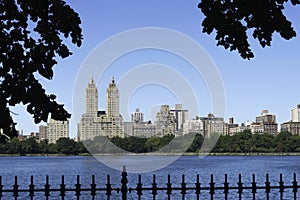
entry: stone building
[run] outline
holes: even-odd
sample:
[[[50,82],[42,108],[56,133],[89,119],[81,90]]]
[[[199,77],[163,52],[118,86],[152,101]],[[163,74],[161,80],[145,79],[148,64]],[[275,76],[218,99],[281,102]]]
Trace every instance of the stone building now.
[[[92,77],[88,84],[86,91],[86,112],[81,116],[81,120],[77,128],[77,137],[79,141],[87,140],[92,139],[98,136],[103,136],[114,137],[118,136],[120,137],[124,137],[124,124],[122,116],[119,113],[119,92],[116,83],[113,77],[106,91],[106,111],[98,111],[98,91]]]

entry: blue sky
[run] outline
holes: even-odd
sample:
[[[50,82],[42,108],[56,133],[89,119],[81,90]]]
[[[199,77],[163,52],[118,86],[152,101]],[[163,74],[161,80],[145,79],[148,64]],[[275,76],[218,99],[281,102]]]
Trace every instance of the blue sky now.
[[[55,72],[53,80],[49,81],[41,78],[41,81],[48,93],[56,93],[58,102],[64,104],[69,112],[73,113],[72,101],[74,85],[80,67],[89,54],[97,45],[115,34],[132,29],[147,27],[161,27],[178,31],[190,37],[199,43],[207,52],[218,68],[223,81],[226,93],[226,120],[230,117],[234,117],[236,122],[241,123],[248,120],[252,122],[262,109],[267,109],[272,113],[276,114],[278,123],[290,120],[290,110],[300,103],[299,83],[300,61],[299,51],[300,47],[300,37],[287,41],[283,40],[275,33],[272,46],[262,49],[257,41],[251,40],[252,48],[256,57],[250,61],[241,59],[237,53],[226,51],[221,47],[216,47],[215,35],[208,36],[202,33],[201,23],[203,19],[203,15],[197,7],[199,1],[165,0],[140,1],[136,0],[124,1],[117,0],[111,1],[88,0],[86,1],[67,1],[81,16],[84,41],[82,47],[70,46],[73,53],[71,57],[60,61],[54,70]],[[212,111],[209,93],[203,80],[197,78],[185,63],[177,57],[167,52],[144,50],[129,54],[118,59],[97,84],[99,92],[99,108],[105,109],[105,90],[109,80],[113,75],[117,81],[131,68],[146,63],[154,62],[169,65],[188,79],[193,88],[196,88],[199,101],[200,113],[201,117]],[[140,88],[134,93],[128,105],[129,113],[138,106],[148,119],[153,108],[160,104],[170,104],[179,103],[175,95],[166,88],[155,85],[150,85]],[[20,105],[11,110],[19,115],[13,116],[18,124],[16,128],[24,130],[24,134],[38,131],[38,126],[42,124],[35,125],[30,115],[26,112],[26,108]],[[294,24],[296,31],[300,35],[300,21],[296,15],[297,9],[289,7],[286,11],[288,17]],[[72,116],[70,127],[70,136],[74,137],[76,133],[76,122]],[[128,120],[128,115],[123,117]]]

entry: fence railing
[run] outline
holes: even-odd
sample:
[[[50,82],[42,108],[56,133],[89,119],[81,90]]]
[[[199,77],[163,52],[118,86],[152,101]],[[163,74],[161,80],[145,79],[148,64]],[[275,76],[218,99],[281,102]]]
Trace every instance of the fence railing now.
[[[83,192],[88,192],[91,199],[99,199],[95,197],[101,193],[109,200],[114,193],[118,194],[122,200],[126,200],[129,194],[136,193],[137,199],[141,199],[145,192],[149,196],[151,196],[153,200],[157,199],[158,192],[163,192],[168,199],[173,199],[174,195],[173,195],[176,191],[176,200],[180,196],[181,199],[185,199],[188,192],[194,193],[195,199],[200,199],[203,192],[205,191],[209,194],[210,199],[214,199],[216,191],[222,192],[223,199],[228,199],[229,193],[234,192],[238,195],[238,199],[242,199],[242,197],[245,192],[251,193],[252,199],[256,199],[257,191],[261,191],[265,193],[265,199],[270,199],[271,192],[278,192],[281,200],[283,198],[283,194],[287,189],[291,190],[293,198],[296,200],[299,187],[296,176],[296,174],[293,174],[293,180],[288,186],[284,183],[282,174],[280,174],[279,181],[277,184],[271,185],[269,174],[266,174],[265,181],[264,183],[259,185],[256,181],[256,177],[253,173],[251,184],[244,186],[241,174],[239,174],[237,184],[229,184],[227,174],[225,174],[224,183],[217,183],[223,186],[216,186],[214,179],[214,175],[210,175],[210,181],[209,186],[202,187],[202,183],[200,183],[200,176],[196,175],[196,182],[189,185],[185,180],[185,175],[182,175],[181,179],[181,183],[177,183],[177,186],[173,186],[170,175],[167,176],[167,181],[164,187],[159,186],[156,180],[156,175],[153,175],[152,183],[151,183],[146,186],[142,183],[142,176],[138,174],[138,179],[135,187],[129,187],[128,184],[127,173],[124,166],[121,176],[119,187],[113,187],[110,179],[110,175],[107,175],[106,186],[100,187],[96,184],[94,175],[92,176],[90,185],[87,187],[83,187],[80,182],[80,177],[78,174],[76,184],[71,186],[67,187],[65,183],[65,177],[62,176],[60,185],[56,188],[52,188],[49,182],[49,176],[46,176],[44,187],[37,187],[34,185],[33,176],[31,176],[29,184],[27,188],[20,189],[18,182],[18,177],[16,176],[11,189],[5,189],[2,180],[2,176],[0,176],[0,199],[4,199],[4,195],[8,195],[14,199],[18,199],[19,195],[26,193],[30,199],[33,199],[38,193],[43,195],[47,199],[51,199],[51,194],[58,193],[61,199],[69,199],[71,198],[66,196],[67,191],[72,193],[72,199],[80,199]]]

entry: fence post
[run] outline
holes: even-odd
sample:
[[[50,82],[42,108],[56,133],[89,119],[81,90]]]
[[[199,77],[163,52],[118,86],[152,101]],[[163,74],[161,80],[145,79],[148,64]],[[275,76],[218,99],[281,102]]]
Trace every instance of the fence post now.
[[[44,185],[45,189],[45,195],[44,195],[46,198],[47,200],[50,195],[50,188],[49,181],[49,177],[47,174],[46,179],[46,184]]]
[[[266,174],[266,179],[265,186],[266,192],[265,190],[266,195],[266,199],[268,200],[269,198],[270,190],[271,190],[269,178],[269,174]]]
[[[255,200],[256,196],[257,188],[255,180],[255,174],[252,174],[252,188],[253,200]]]
[[[106,194],[108,199],[110,199],[112,189],[110,181],[110,175],[107,175],[107,179],[106,190]]]
[[[224,188],[225,200],[229,199],[228,198],[229,188],[228,177],[226,173],[225,176]]]
[[[2,176],[0,176],[0,200],[2,197],[2,192],[3,188],[2,181]]]
[[[279,184],[280,192],[280,199],[283,199],[284,188],[284,184],[282,174],[280,174],[280,180]]]
[[[18,196],[18,191],[19,185],[17,183],[17,176],[15,176],[15,184],[13,186],[13,195],[16,199]]]
[[[196,192],[195,193],[197,196],[197,200],[200,198],[201,188],[200,177],[198,173],[197,175],[197,179],[195,184],[196,188]]]
[[[153,199],[155,200],[156,198],[157,192],[157,188],[156,177],[154,173],[153,177],[152,190]]]
[[[60,195],[62,198],[63,200],[65,196],[65,190],[66,186],[64,182],[64,175],[62,175],[62,181],[60,185]]]
[[[182,197],[184,200],[186,192],[187,188],[186,190],[185,176],[186,175],[182,174],[182,177],[181,190]]]
[[[294,199],[297,199],[298,185],[297,186],[296,174],[294,173],[293,177],[294,181],[293,179],[293,185]]]
[[[210,193],[209,191],[211,198],[212,200],[214,198],[215,190],[215,184],[213,180],[213,174],[211,174],[210,190]]]
[[[91,188],[91,192],[90,195],[92,196],[93,200],[96,195],[96,188],[95,179],[95,175],[92,175],[92,183],[90,184]]]
[[[81,195],[81,188],[80,179],[80,175],[77,175],[77,183],[75,185],[76,189],[75,194],[77,198],[78,200]]]
[[[33,183],[33,176],[31,176],[29,188],[29,195],[31,198],[31,200],[34,196],[34,191],[35,185]]]
[[[143,187],[142,189],[141,175],[138,175],[138,179],[137,188],[136,187],[138,198],[140,199],[143,193],[142,194]]]
[[[168,199],[170,200],[171,199],[172,189],[172,185],[170,175],[169,173],[168,175],[167,190]]]
[[[242,199],[243,187],[242,179],[241,178],[241,174],[239,174],[238,190],[239,198],[240,199]]]
[[[121,183],[122,184],[121,187],[122,200],[127,200],[127,195],[128,189],[127,184],[128,182],[127,177],[126,166],[123,166],[122,176]]]

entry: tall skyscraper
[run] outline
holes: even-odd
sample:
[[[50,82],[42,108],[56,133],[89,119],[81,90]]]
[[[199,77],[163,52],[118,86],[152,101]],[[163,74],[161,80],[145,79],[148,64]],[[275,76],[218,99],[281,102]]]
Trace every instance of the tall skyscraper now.
[[[114,80],[114,77],[112,77],[112,79],[106,91],[106,106],[107,116],[108,118],[117,117],[120,115],[119,112],[119,93],[118,89]]]
[[[98,136],[117,137],[115,136],[124,137],[124,125],[122,116],[119,113],[119,93],[115,82],[113,77],[106,91],[106,105],[107,111],[98,111],[98,92],[97,88],[94,83],[92,77],[88,84],[86,91],[86,112],[81,116],[81,120],[77,128],[77,136],[78,140],[87,140],[92,139]]]
[[[88,82],[88,87],[86,89],[86,114],[89,115],[93,116],[97,116],[98,108],[98,91],[96,86],[92,77],[91,76],[89,83]]]

